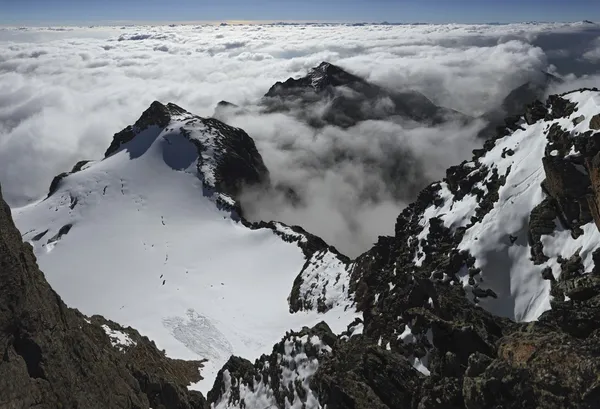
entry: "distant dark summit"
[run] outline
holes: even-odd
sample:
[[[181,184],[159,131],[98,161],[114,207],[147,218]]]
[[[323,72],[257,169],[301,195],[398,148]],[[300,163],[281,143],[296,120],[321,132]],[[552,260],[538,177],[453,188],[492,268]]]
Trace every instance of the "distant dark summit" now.
[[[239,106],[230,102],[223,100],[217,104],[217,107],[232,108],[239,108]]]
[[[516,88],[507,95],[502,104],[501,108],[503,111],[504,116],[513,116],[518,115],[525,111],[526,107],[538,99],[543,100],[548,87],[554,84],[558,84],[562,82],[558,77],[546,72],[542,72],[537,78],[526,83]]]
[[[410,120],[426,124],[438,124],[450,119],[466,120],[468,118],[456,111],[437,106],[421,93],[414,91],[397,92],[375,85],[328,62],[324,62],[310,70],[306,76],[296,79],[290,78],[284,82],[278,82],[269,89],[262,102],[268,112],[293,112],[317,128],[328,124],[343,127],[349,127],[366,120],[392,120],[403,121]],[[318,109],[322,104],[326,105],[325,109]]]
[[[561,79],[547,72],[541,71],[538,76],[514,89],[505,97],[500,107],[492,111],[486,113],[483,117],[490,124],[479,135],[486,139],[494,135],[498,126],[504,126],[504,119],[507,117],[511,118],[522,114],[526,109],[528,105],[533,103],[537,100],[543,101],[550,86],[562,83]]]
[[[320,92],[324,90],[328,87],[349,86],[356,84],[368,85],[366,81],[361,78],[347,72],[339,67],[327,62],[322,62],[319,66],[310,70],[308,74],[304,77],[297,79],[290,78],[284,82],[278,82],[272,86],[265,96],[268,97],[273,97],[285,95],[304,89],[311,88],[316,92]]]

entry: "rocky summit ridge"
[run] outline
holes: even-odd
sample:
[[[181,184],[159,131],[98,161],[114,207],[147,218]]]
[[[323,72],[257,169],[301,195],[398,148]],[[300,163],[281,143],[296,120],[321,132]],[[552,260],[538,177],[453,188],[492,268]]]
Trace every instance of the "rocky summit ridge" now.
[[[598,173],[596,141],[600,136],[596,124],[600,114],[600,91],[591,89],[550,97],[547,102],[530,105],[523,116],[508,120],[504,129],[473,154],[473,159],[449,169],[445,180],[429,185],[397,219],[395,237],[381,237],[375,246],[352,263],[350,290],[363,317],[350,325],[346,333],[335,335],[324,325],[287,334],[271,353],[252,363],[235,357],[223,368],[208,399],[219,408],[258,407],[365,408],[597,408],[600,398],[597,374],[600,369],[599,328],[600,289],[598,271],[600,234],[589,208],[595,206],[594,175]],[[485,310],[494,310],[508,317],[535,321],[518,323]]]
[[[597,408],[600,401],[600,211],[600,90],[582,89],[530,104],[522,115],[511,117],[470,159],[449,169],[444,180],[429,185],[397,218],[394,236],[380,237],[374,247],[355,260],[349,260],[303,229],[274,222],[258,224],[240,222],[251,230],[266,229],[301,248],[305,264],[286,291],[291,317],[318,311],[324,322],[286,332],[271,350],[253,361],[236,356],[229,357],[206,396],[186,390],[185,385],[198,380],[197,368],[207,363],[169,360],[139,333],[98,317],[89,319],[65,307],[38,271],[30,245],[23,244],[5,205],[0,213],[0,247],[3,300],[0,321],[5,350],[0,366],[1,406],[14,407],[159,407],[380,409],[513,408]],[[241,153],[234,143],[227,152],[258,169],[259,158],[244,160],[249,143],[239,129],[193,116],[177,107],[155,103],[136,124],[117,135],[103,166],[82,164],[55,183],[48,200],[65,214],[92,202],[86,190],[76,188],[82,180],[103,175],[112,157],[126,150],[133,159],[145,148],[174,170],[196,173],[205,190],[208,170],[222,169],[201,154],[222,149],[212,129],[241,142]],[[185,166],[168,155],[175,141],[171,126],[198,148]],[[326,319],[356,309],[357,317],[342,331],[333,330]],[[235,195],[234,191],[216,183],[212,192]],[[35,231],[23,233],[28,242],[46,232]],[[74,218],[73,233],[85,227],[85,221]],[[309,86],[329,87],[315,76]],[[185,131],[192,121],[203,131]],[[128,186],[121,184],[121,195],[127,198]],[[142,142],[147,136],[153,140],[151,149]],[[130,196],[137,201],[151,201],[146,197]]]

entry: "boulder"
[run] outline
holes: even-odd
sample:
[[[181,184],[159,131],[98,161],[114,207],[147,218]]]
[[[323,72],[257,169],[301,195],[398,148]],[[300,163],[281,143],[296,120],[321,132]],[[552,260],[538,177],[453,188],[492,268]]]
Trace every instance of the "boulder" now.
[[[600,130],[600,114],[597,114],[590,119],[590,123],[589,125],[590,129],[596,130]]]

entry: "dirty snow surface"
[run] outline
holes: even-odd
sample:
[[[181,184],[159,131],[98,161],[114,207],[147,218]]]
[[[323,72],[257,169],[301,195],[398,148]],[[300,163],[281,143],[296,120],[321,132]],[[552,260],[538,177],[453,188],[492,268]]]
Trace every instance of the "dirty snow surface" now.
[[[171,357],[185,359],[208,359],[201,373],[206,378],[194,387],[206,393],[212,386],[216,373],[233,353],[252,360],[270,351],[286,331],[326,321],[335,332],[342,332],[357,314],[347,305],[334,307],[324,315],[313,311],[290,314],[287,298],[306,260],[297,243],[285,241],[269,229],[251,230],[243,225],[228,211],[220,210],[216,204],[219,193],[208,192],[202,181],[211,182],[212,174],[202,175],[207,169],[197,169],[197,149],[181,132],[177,117],[166,127],[150,126],[112,155],[64,178],[55,193],[43,201],[13,211],[13,216],[26,241],[32,244],[40,266],[52,286],[68,305],[79,309],[86,315],[99,314],[124,326],[132,326],[151,339]],[[197,129],[187,129],[187,134],[197,139],[202,137],[203,128],[200,124]],[[333,258],[335,271],[341,268]]]

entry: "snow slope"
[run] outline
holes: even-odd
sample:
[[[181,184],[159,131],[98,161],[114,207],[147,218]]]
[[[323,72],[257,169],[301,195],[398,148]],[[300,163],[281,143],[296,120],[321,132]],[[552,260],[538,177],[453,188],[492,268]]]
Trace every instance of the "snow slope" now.
[[[176,108],[171,113],[167,126],[152,124],[132,127],[134,138],[121,144],[114,152],[103,160],[86,164],[78,171],[62,178],[53,193],[43,201],[13,210],[13,216],[26,241],[32,244],[39,263],[49,282],[66,303],[88,315],[99,314],[122,325],[134,327],[174,358],[208,360],[201,374],[206,378],[195,386],[204,393],[211,388],[215,375],[232,353],[253,359],[269,351],[287,330],[312,325],[324,320],[336,331],[344,330],[356,315],[350,300],[335,303],[327,313],[321,314],[314,309],[291,314],[287,299],[295,279],[304,268],[312,269],[299,245],[307,238],[278,223],[279,229],[251,229],[244,224],[228,204],[236,203],[232,197],[214,189],[220,155],[227,155],[215,141],[225,137],[219,125]],[[346,272],[335,254],[329,254],[323,260],[333,263],[333,270]]]
[[[542,119],[528,125],[523,117],[517,123],[518,129],[495,141],[491,149],[478,159],[462,164],[463,169],[474,169],[465,178],[471,177],[479,171],[487,175],[465,195],[459,199],[450,191],[447,180],[439,183],[438,197],[444,200],[442,205],[433,204],[426,209],[420,221],[423,229],[417,238],[421,241],[414,261],[416,266],[420,266],[425,256],[421,250],[429,232],[431,218],[441,218],[444,226],[454,232],[461,228],[467,228],[457,249],[468,251],[475,259],[474,268],[481,270],[470,283],[467,268],[463,267],[461,280],[466,290],[472,290],[477,287],[483,290],[491,289],[497,297],[488,296],[477,300],[482,307],[495,314],[521,321],[535,320],[545,311],[550,309],[550,281],[544,279],[541,272],[549,266],[555,278],[559,277],[561,271],[559,257],[569,258],[579,251],[585,270],[589,272],[593,265],[592,252],[600,245],[600,234],[593,221],[582,226],[583,234],[576,239],[556,221],[555,232],[541,237],[547,262],[535,265],[531,257],[531,244],[528,240],[529,220],[533,209],[547,197],[540,186],[546,177],[542,161],[549,143],[548,132],[554,124],[559,125],[573,138],[590,131],[590,118],[600,113],[600,91],[585,90],[566,94],[563,98],[577,105],[572,114],[558,118]],[[477,190],[488,193],[487,183],[494,177],[494,170],[501,177],[506,176],[505,182],[498,189],[498,199],[480,221],[472,222],[480,206]],[[585,118],[581,122],[573,121],[581,116]]]

